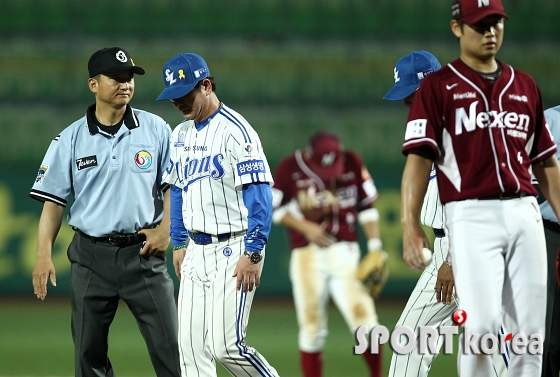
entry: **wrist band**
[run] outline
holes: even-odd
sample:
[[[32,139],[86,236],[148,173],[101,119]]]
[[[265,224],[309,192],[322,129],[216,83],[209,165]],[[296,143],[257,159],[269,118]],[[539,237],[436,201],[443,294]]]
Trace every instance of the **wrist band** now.
[[[187,245],[180,245],[178,246],[174,246],[172,250],[175,251],[175,250],[179,250],[187,247],[185,246]]]
[[[450,267],[451,267],[451,262],[447,259],[442,262]]]
[[[381,250],[382,248],[382,243],[381,239],[377,238],[372,238],[367,241],[368,251],[374,251]]]

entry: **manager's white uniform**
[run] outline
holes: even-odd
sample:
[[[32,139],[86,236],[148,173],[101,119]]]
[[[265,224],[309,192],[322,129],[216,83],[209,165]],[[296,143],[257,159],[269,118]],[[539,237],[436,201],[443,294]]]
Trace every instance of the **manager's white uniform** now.
[[[165,181],[182,189],[183,204],[182,211],[184,226],[191,233],[205,233],[213,236],[213,242],[204,246],[190,241],[181,268],[181,283],[178,301],[179,313],[179,345],[182,373],[189,376],[216,376],[215,359],[219,360],[233,376],[278,376],[276,370],[254,349],[245,344],[246,329],[255,290],[246,293],[236,289],[236,279],[232,277],[240,257],[245,249],[245,236],[248,226],[247,218],[248,212],[243,200],[242,185],[263,182],[274,183],[257,133],[242,116],[221,103],[218,110],[204,122],[184,121],[173,131],[171,143],[171,160],[164,177]]]

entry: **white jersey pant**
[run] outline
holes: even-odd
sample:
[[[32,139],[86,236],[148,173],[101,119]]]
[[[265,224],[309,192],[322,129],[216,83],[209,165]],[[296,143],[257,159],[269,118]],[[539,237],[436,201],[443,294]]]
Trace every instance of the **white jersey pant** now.
[[[457,297],[453,296],[452,304],[446,305],[437,301],[434,288],[436,284],[438,271],[447,256],[449,248],[449,237],[437,237],[434,242],[432,262],[424,270],[417,283],[398,321],[396,326],[409,326],[417,335],[419,326],[428,326],[436,328],[453,325],[452,314],[458,307]],[[427,376],[437,355],[427,354],[420,354],[417,346],[410,354],[401,354],[393,353],[388,377],[423,377]],[[507,367],[500,352],[496,352],[493,357],[493,373],[488,376],[494,377],[507,377]],[[436,345],[439,353],[443,344],[444,336],[438,338]]]
[[[502,303],[509,331],[513,334],[523,334],[529,339],[530,334],[544,334],[546,303],[546,245],[539,207],[534,197],[525,197],[520,199],[500,200],[468,200],[448,203],[445,207],[446,223],[446,231],[449,235],[453,264],[453,271],[461,308],[467,312],[467,319],[464,326],[468,328],[471,334],[495,334],[499,329],[502,316]],[[541,354],[532,355],[527,352],[520,355],[510,352],[508,376],[541,376]],[[462,377],[475,376],[489,376],[492,372],[491,356],[470,354],[461,354],[460,369]]]
[[[197,245],[191,240],[187,248],[186,255],[181,268],[181,281],[178,302],[179,330],[178,338],[182,376],[212,377],[216,376],[215,358],[234,376],[260,376],[275,377],[279,375],[261,354],[245,343],[246,330],[255,290],[245,293],[236,289],[236,278],[232,277],[244,247],[243,237],[233,237],[226,241],[207,245]]]
[[[327,322],[328,318],[327,305],[330,296],[343,316],[353,335],[359,326],[366,325],[369,329],[379,324],[373,300],[356,276],[356,272],[360,257],[360,250],[357,242],[339,242],[329,247],[323,248],[313,244],[301,248],[297,248],[292,251],[290,263],[290,275],[299,329],[299,349],[304,352],[315,353],[323,349],[328,331]]]

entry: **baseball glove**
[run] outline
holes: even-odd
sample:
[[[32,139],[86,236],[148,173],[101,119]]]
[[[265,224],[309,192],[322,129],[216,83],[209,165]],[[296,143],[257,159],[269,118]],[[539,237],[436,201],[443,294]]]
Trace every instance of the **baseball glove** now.
[[[357,272],[357,277],[362,283],[370,295],[375,299],[378,297],[384,287],[389,275],[389,271],[387,261],[388,257],[387,252],[380,250],[370,252],[363,258],[358,267]]]

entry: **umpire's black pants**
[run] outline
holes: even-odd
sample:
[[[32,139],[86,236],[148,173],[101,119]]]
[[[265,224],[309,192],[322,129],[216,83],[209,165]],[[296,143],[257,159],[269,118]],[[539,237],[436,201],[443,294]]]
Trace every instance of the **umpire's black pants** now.
[[[555,269],[558,249],[560,248],[560,232],[556,231],[550,229],[551,224],[544,219],[545,225],[545,233],[547,248],[547,264],[548,268],[547,291],[546,331],[543,350],[542,377],[558,377],[560,369],[560,288],[557,282]]]
[[[72,333],[75,350],[75,376],[85,377],[102,376],[115,376],[108,354],[108,337],[109,327],[115,316],[119,300],[125,301],[135,317],[147,345],[149,354],[157,376],[162,377],[180,376],[179,356],[177,342],[178,325],[173,283],[168,273],[164,254],[157,256],[139,256],[141,244],[120,248],[106,243],[94,242],[76,233],[68,249],[68,256],[71,263],[71,277]]]

